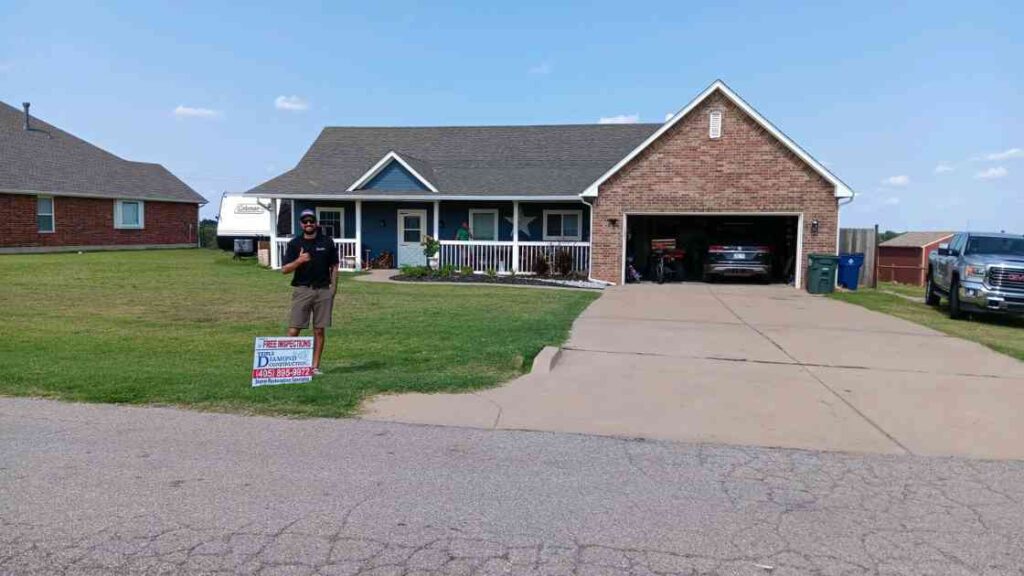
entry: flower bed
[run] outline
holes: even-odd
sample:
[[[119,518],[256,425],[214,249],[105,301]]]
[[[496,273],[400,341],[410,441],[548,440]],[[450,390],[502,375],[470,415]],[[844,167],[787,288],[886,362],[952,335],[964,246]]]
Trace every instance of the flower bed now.
[[[588,280],[585,276],[578,274],[563,276],[511,275],[500,275],[492,271],[484,274],[476,274],[470,269],[457,270],[449,267],[443,267],[439,269],[433,269],[423,266],[406,266],[401,268],[399,274],[390,279],[405,282],[427,282],[518,285],[529,286],[549,286],[594,289],[604,289],[604,284]]]

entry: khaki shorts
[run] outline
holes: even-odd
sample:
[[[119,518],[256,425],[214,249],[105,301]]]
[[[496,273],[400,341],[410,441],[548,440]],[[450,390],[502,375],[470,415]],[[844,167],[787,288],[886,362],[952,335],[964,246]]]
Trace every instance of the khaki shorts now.
[[[310,319],[312,316],[313,328],[325,328],[331,326],[333,303],[333,290],[328,287],[316,289],[304,286],[296,286],[293,290],[289,320],[289,327],[302,329],[309,328]]]

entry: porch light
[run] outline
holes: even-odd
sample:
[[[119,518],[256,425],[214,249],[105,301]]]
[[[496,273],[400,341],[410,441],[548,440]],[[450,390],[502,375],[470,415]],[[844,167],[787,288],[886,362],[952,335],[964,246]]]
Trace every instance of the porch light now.
[[[819,231],[819,221],[815,219],[816,220],[812,220],[811,225],[811,231],[812,235],[817,235]]]
[[[618,225],[618,219],[616,218],[609,218],[607,221],[609,225],[613,228],[616,228]]]

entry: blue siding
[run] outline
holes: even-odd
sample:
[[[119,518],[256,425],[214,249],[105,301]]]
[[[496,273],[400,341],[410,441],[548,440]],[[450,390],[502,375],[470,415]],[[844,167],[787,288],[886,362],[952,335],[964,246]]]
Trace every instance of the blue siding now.
[[[462,221],[467,221],[470,209],[497,209],[499,213],[499,240],[512,240],[513,202],[440,201],[440,227],[438,231],[433,230],[433,202],[365,201],[362,204],[362,246],[359,254],[365,257],[365,250],[370,249],[370,259],[379,256],[382,251],[397,252],[397,210],[402,209],[422,209],[427,211],[427,228],[429,233],[445,240],[452,240]],[[520,202],[522,214],[535,217],[529,225],[530,235],[519,233],[520,241],[541,241],[543,237],[543,210],[579,210],[582,214],[582,238],[585,242],[590,236],[589,207],[579,202],[555,203]],[[299,234],[298,217],[302,210],[320,207],[344,208],[345,227],[344,238],[355,238],[355,201],[338,201],[294,200],[294,228]]]
[[[367,183],[361,189],[395,191],[430,191],[427,187],[401,165],[398,161],[393,160]]]
[[[441,239],[453,240],[461,222],[468,221],[470,209],[499,209],[499,240],[512,240],[513,202],[463,202],[441,201]],[[579,210],[582,214],[582,241],[589,241],[590,233],[589,207],[581,203],[536,203],[520,202],[521,215],[535,217],[528,226],[529,234],[520,232],[519,241],[543,241],[543,210]]]

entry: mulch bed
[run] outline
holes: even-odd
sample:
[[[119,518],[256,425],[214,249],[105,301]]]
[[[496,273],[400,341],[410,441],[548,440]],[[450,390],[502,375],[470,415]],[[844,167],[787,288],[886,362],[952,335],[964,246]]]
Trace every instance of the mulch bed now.
[[[412,277],[399,274],[391,277],[391,280],[406,282],[435,283],[499,284],[510,285],[561,287],[592,289],[600,289],[602,286],[592,285],[586,279],[568,278],[540,278],[529,276],[490,276],[481,274],[465,275],[456,275],[448,277],[435,276]]]

